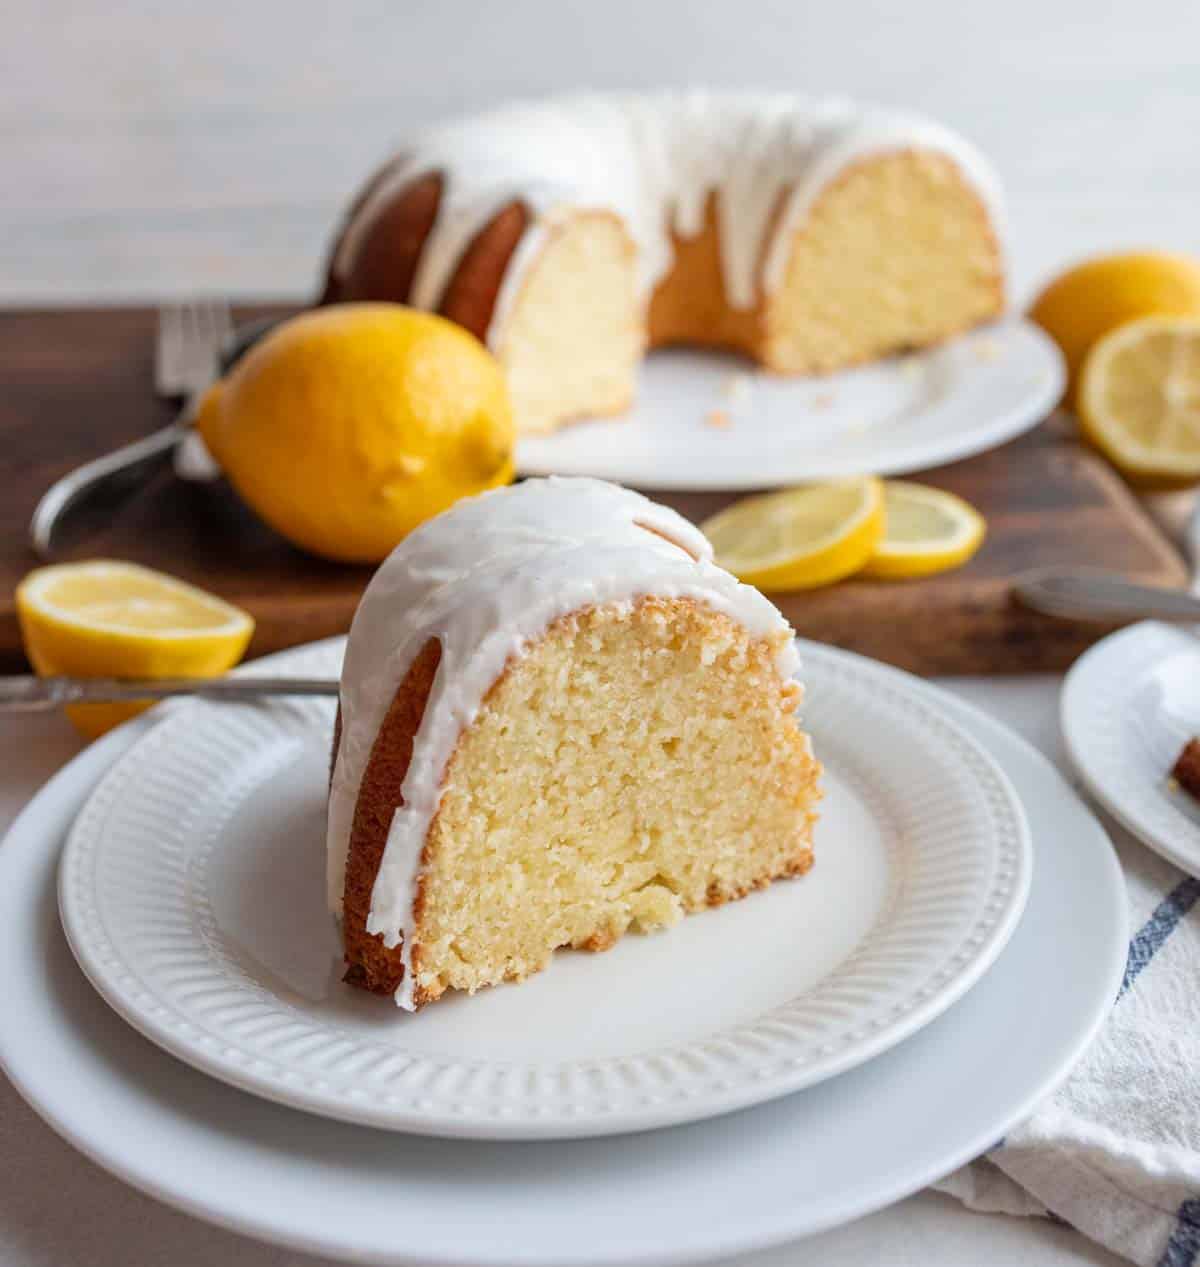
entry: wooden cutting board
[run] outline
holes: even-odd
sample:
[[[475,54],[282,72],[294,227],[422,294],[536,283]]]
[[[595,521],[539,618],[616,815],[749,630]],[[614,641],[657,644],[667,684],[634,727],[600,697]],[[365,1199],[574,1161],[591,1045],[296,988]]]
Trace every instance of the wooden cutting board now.
[[[928,473],[920,478],[969,498],[988,518],[989,537],[974,561],[959,571],[922,581],[898,583],[852,581],[819,591],[773,596],[800,633],[928,674],[1061,670],[1105,630],[1035,616],[1011,601],[1009,579],[1026,568],[1052,564],[1109,567],[1149,583],[1181,585],[1186,575],[1178,554],[1110,469],[1071,439],[1064,425],[1051,423],[996,451]],[[27,522],[40,494],[59,474],[169,421],[172,409],[151,391],[155,312],[145,309],[0,312],[0,668],[13,672],[23,663],[12,593],[18,581],[37,562],[27,546]],[[188,486],[164,471],[98,517],[89,515],[91,534],[63,557],[114,557],[138,561],[192,580],[249,609],[259,623],[251,655],[345,631],[371,570],[324,562],[297,551],[256,520],[224,483]],[[671,494],[659,498],[698,520],[732,499],[722,494]]]

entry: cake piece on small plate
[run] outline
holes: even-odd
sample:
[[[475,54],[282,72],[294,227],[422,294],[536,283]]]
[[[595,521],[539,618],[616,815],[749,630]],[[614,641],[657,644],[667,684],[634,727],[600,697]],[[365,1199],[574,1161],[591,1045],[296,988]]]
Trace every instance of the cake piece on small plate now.
[[[556,948],[608,949],[629,929],[651,930],[810,868],[819,768],[796,714],[801,696],[792,630],[769,600],[713,563],[708,541],[681,516],[632,492],[598,480],[538,479],[461,502],[408,536],[376,573],[353,620],[344,663],[331,778],[328,835],[330,901],[342,922],[348,981],[415,1009],[443,994],[523,979],[546,966]]]

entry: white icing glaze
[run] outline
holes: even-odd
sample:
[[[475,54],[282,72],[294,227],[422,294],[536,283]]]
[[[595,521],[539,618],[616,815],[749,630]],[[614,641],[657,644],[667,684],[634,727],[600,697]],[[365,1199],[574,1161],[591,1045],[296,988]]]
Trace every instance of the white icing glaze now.
[[[713,551],[701,533],[678,514],[630,491],[595,479],[536,479],[468,499],[418,528],[383,563],[363,595],[350,630],[341,683],[341,737],[330,788],[327,846],[330,909],[340,915],[350,833],[361,781],[378,731],[409,666],[431,637],[441,642],[441,658],[402,787],[403,805],[395,812],[373,890],[367,929],[391,947],[401,941],[405,975],[396,997],[401,1007],[412,1008],[411,917],[421,851],[442,794],[442,777],[461,731],[472,723],[484,697],[511,657],[517,656],[557,618],[590,605],[631,602],[644,595],[693,598],[735,619],[755,637],[777,639],[776,665],[782,679],[792,678],[799,666],[789,626],[773,604],[711,561]]]
[[[409,303],[436,310],[465,248],[505,205],[522,201],[531,213],[531,224],[506,271],[488,331],[488,343],[496,347],[510,306],[547,230],[565,215],[587,210],[614,212],[623,222],[638,247],[640,293],[644,302],[673,263],[671,229],[683,238],[696,235],[703,227],[706,202],[715,191],[720,209],[720,250],[726,295],[734,308],[749,309],[781,284],[793,236],[822,190],[844,170],[864,157],[907,148],[949,156],[977,192],[1001,238],[1003,219],[998,184],[990,166],[970,144],[947,128],[916,117],[837,99],[813,102],[789,95],[680,93],[629,97],[580,97],[514,105],[431,129],[414,138],[348,227],[334,261],[334,276],[346,274],[373,219],[396,193],[424,175],[442,174],[443,190],[436,221],[421,253]],[[783,214],[772,220],[782,198]]]

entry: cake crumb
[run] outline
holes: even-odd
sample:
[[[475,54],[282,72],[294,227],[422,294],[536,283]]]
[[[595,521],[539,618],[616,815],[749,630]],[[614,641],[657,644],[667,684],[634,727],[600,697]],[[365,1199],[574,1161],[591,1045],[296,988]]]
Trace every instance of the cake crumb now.
[[[730,429],[733,424],[733,419],[725,409],[713,408],[706,413],[704,420],[706,426],[717,429]]]
[[[723,383],[722,394],[734,409],[748,405],[754,382],[750,375],[745,373],[735,373],[728,376]]]
[[[811,404],[813,409],[820,410],[825,410],[829,408],[834,404],[835,396],[833,392],[826,391],[819,393],[813,397]]]
[[[981,363],[993,363],[999,360],[1001,356],[1001,348],[995,339],[989,336],[978,336],[975,340],[973,346],[973,353],[976,360]]]

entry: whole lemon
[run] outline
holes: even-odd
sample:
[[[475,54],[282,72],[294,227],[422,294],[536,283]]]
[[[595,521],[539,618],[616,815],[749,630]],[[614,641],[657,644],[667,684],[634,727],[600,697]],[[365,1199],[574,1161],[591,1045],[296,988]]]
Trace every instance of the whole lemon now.
[[[1099,340],[1126,322],[1147,316],[1168,315],[1194,316],[1200,314],[1200,261],[1191,256],[1159,251],[1141,251],[1103,255],[1086,261],[1062,273],[1041,292],[1030,309],[1030,317],[1057,342],[1066,360],[1069,376],[1067,399],[1075,404],[1081,370],[1088,353]]]
[[[443,318],[396,305],[365,303],[314,309],[285,322],[262,339],[204,396],[196,422],[208,448],[244,500],[269,524],[299,547],[332,559],[363,563],[381,560],[411,530],[460,499],[512,480],[515,433],[504,374],[497,362],[471,334]]]

